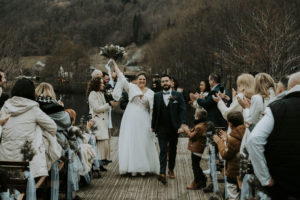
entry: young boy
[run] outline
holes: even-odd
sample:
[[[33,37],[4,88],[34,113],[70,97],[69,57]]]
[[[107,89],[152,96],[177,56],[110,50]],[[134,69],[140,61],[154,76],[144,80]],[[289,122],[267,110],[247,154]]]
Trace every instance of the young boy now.
[[[240,192],[238,187],[237,178],[239,175],[239,154],[241,142],[243,137],[246,130],[242,113],[237,111],[233,111],[227,114],[227,118],[228,126],[230,127],[231,131],[226,138],[227,132],[221,131],[222,136],[214,135],[214,140],[218,146],[219,153],[226,162],[226,171],[225,173],[227,177],[227,182],[228,200],[236,200],[240,199]]]
[[[196,190],[206,187],[206,177],[203,172],[200,166],[201,157],[204,150],[206,146],[206,142],[207,120],[207,113],[205,109],[201,108],[197,108],[195,112],[195,126],[191,131],[187,125],[183,125],[182,128],[189,138],[188,148],[191,152],[192,166],[194,176],[194,180],[190,186],[187,186],[187,189]]]

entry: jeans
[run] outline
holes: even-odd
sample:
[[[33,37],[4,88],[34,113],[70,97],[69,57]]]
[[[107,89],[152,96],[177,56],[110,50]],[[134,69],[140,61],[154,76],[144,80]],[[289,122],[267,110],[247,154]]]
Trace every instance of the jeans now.
[[[206,177],[203,172],[202,168],[200,166],[201,157],[196,155],[192,153],[191,155],[192,165],[193,172],[194,176],[194,182],[198,183],[202,181],[206,182]]]

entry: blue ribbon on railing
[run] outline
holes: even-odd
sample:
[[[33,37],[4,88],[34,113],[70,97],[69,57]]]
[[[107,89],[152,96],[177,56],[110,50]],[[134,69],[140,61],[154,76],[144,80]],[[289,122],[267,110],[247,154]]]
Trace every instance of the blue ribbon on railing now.
[[[99,155],[98,148],[96,146],[96,142],[95,135],[92,135],[92,133],[89,141],[89,143],[92,147],[94,151],[96,156],[93,160],[93,168],[94,172],[95,170],[99,170],[102,163],[101,162],[100,153]]]
[[[59,196],[59,171],[58,167],[59,165],[59,161],[56,161],[53,165],[51,169],[51,200],[58,200]]]
[[[85,179],[87,184],[91,184],[91,179],[89,173],[86,173],[84,176]]]
[[[29,166],[29,171],[25,171],[25,176],[27,179],[26,196],[26,200],[36,200],[36,188],[34,179],[32,173],[31,169]]]
[[[15,200],[19,199],[20,192],[18,190],[14,190],[14,193],[10,194],[10,190],[8,188],[7,192],[4,192],[0,193],[0,199],[3,200]]]
[[[253,179],[253,175],[249,174],[246,174],[243,179],[241,193],[241,200],[252,199],[253,197],[252,192],[252,188],[251,183]]]
[[[215,146],[210,144],[209,145],[211,151],[210,156],[210,170],[212,178],[213,186],[213,190],[214,192],[218,192],[219,190],[217,177],[216,168],[216,163]]]
[[[225,173],[226,169],[226,161],[224,161],[224,177],[225,191],[225,199],[229,198],[228,197],[227,184],[228,184],[227,179],[227,177]]]
[[[73,163],[72,156],[73,158],[74,151],[70,149],[68,151],[68,175],[67,190],[67,200],[72,200],[72,177],[74,168]]]

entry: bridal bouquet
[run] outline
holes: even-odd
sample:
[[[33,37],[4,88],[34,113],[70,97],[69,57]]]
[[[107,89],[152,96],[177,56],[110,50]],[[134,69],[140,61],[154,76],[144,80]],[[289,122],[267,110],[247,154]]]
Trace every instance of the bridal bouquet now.
[[[111,58],[115,60],[121,59],[123,56],[125,52],[125,48],[123,47],[119,47],[121,46],[110,44],[112,45],[107,45],[103,47],[100,48],[100,54],[110,59]]]

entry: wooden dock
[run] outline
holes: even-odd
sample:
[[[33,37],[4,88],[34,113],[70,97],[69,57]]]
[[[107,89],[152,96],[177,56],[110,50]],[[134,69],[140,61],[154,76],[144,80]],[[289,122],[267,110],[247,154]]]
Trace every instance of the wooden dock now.
[[[102,172],[102,178],[98,179],[93,179],[92,183],[89,187],[82,189],[78,192],[78,195],[86,200],[149,200],[147,199],[156,200],[165,200],[169,199],[176,200],[174,199],[183,200],[194,200],[198,199],[207,200],[212,196],[217,197],[219,196],[215,194],[207,194],[200,190],[192,191],[186,189],[186,186],[192,182],[193,176],[191,165],[191,158],[190,153],[187,149],[187,138],[180,138],[178,143],[176,163],[175,171],[176,179],[168,179],[168,184],[164,185],[158,181],[156,176],[149,176],[143,177],[139,176],[135,177],[125,176],[120,176],[118,172],[118,137],[113,137],[111,141],[112,157],[113,162],[107,166],[108,172]],[[201,163],[203,169],[207,169],[206,160],[202,160]],[[224,183],[220,183],[219,185],[222,192],[224,191]]]

